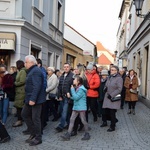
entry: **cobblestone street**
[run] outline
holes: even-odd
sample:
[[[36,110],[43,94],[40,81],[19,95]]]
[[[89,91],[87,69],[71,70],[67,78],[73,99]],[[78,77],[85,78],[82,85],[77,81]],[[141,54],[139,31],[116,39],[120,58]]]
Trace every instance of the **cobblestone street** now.
[[[56,133],[54,129],[57,126],[58,122],[55,122],[49,121],[44,131],[43,138],[43,143],[39,145],[34,147],[30,147],[29,145],[25,143],[25,141],[28,137],[28,135],[23,135],[22,132],[26,128],[25,123],[23,126],[15,128],[12,127],[12,123],[14,122],[16,118],[12,116],[9,116],[7,124],[7,128],[9,132],[11,137],[11,141],[7,143],[3,144],[0,145],[0,150],[55,150],[149,150],[150,148],[150,116],[150,112],[149,108],[148,108],[140,102],[138,102],[136,106],[136,115],[130,114],[129,116],[127,113],[127,104],[125,104],[125,106],[123,110],[119,110],[117,113],[117,117],[119,121],[116,126],[116,131],[112,132],[111,133],[107,132],[108,127],[101,128],[100,126],[101,122],[101,117],[95,124],[91,115],[90,113],[90,117],[89,124],[91,128],[90,134],[92,138],[88,141],[81,141],[81,137],[83,136],[83,132],[78,133],[78,135],[73,137],[72,136],[70,141],[62,141],[60,137],[60,135],[61,135],[67,131],[65,129],[62,133]]]

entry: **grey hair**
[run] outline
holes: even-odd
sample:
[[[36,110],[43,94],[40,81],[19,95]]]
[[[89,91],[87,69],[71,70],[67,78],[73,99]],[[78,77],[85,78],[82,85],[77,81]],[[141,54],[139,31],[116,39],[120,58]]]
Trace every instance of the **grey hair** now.
[[[35,64],[37,64],[36,58],[32,55],[29,55],[25,56],[25,61],[27,59]]]

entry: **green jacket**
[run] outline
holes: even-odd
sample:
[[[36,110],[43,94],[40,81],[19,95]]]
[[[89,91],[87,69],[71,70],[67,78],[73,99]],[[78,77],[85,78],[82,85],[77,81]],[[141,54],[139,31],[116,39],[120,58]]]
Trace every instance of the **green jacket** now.
[[[22,108],[24,104],[25,94],[25,88],[26,74],[27,76],[26,70],[27,69],[23,68],[17,73],[15,84],[15,93],[16,91],[14,105],[16,108]]]

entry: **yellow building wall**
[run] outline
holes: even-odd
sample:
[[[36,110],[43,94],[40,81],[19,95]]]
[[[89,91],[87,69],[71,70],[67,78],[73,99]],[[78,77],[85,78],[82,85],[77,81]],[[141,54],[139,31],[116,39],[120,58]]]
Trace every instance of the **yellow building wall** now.
[[[65,62],[66,64],[67,58],[67,54],[68,54],[74,57],[74,61],[72,67],[75,68],[77,64],[78,66],[79,62],[81,64],[87,65],[87,63],[93,61],[93,56],[89,56],[83,55],[83,50],[78,47],[75,45],[74,45],[68,41],[64,39],[64,46],[63,51],[62,62],[62,66]]]

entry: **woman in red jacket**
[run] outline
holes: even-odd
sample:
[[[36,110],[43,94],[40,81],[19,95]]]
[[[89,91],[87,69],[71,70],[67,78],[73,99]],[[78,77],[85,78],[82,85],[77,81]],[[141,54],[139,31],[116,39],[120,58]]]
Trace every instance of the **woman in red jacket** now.
[[[90,62],[87,66],[86,69],[87,69],[86,74],[89,86],[88,88],[87,95],[87,111],[89,108],[89,106],[91,110],[94,118],[93,121],[96,122],[97,120],[97,99],[99,95],[98,90],[98,89],[100,85],[100,78],[97,72],[96,73],[96,69],[94,69],[93,63]],[[88,120],[88,112],[87,114],[87,122]]]

